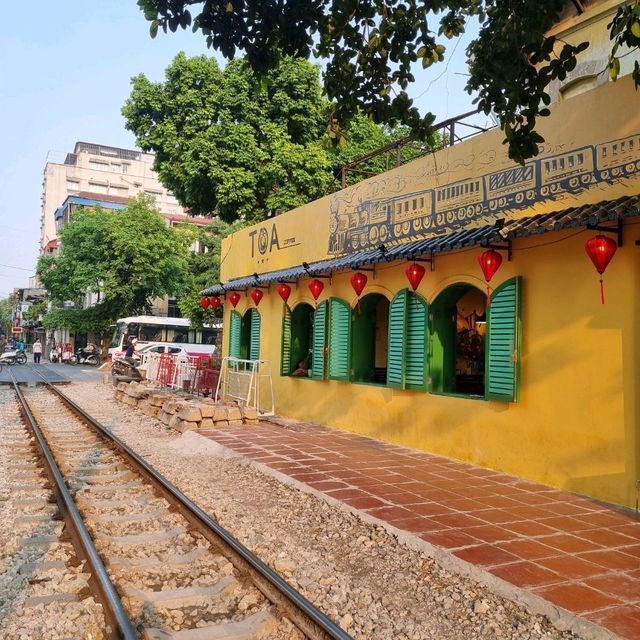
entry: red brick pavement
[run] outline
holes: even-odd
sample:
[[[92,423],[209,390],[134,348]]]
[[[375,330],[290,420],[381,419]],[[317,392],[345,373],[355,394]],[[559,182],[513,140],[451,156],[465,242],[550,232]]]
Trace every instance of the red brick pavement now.
[[[358,510],[405,531],[520,588],[606,628],[624,638],[640,639],[640,517],[592,500],[540,484],[451,459],[374,440],[370,438],[306,423],[286,426],[261,421],[258,425],[203,431],[203,435],[255,461],[260,462]]]

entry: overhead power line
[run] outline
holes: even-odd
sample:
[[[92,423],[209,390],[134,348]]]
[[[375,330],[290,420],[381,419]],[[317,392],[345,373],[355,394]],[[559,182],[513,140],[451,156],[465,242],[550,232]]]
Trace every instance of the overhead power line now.
[[[12,265],[0,264],[0,267],[10,268],[25,271],[32,273],[35,273],[35,270],[16,266]]]

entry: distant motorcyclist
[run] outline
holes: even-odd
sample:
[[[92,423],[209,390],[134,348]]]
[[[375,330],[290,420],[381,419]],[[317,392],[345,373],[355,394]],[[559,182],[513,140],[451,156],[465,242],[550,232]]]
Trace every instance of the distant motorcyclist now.
[[[124,357],[130,364],[134,365],[136,364],[134,359],[135,347],[137,341],[134,337],[130,336],[128,342]]]

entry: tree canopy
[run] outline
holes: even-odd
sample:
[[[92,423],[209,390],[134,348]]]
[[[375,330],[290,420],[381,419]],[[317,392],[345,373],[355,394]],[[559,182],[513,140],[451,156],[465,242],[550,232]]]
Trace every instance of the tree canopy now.
[[[80,302],[89,293],[98,295],[98,303],[84,310],[76,303],[76,309],[61,309],[46,316],[44,323],[47,327],[62,326],[83,331],[102,331],[120,317],[148,311],[153,298],[177,294],[183,288],[188,259],[189,235],[168,227],[149,196],[141,195],[131,200],[126,209],[110,211],[98,207],[89,209],[80,208],[73,212],[70,222],[63,228],[59,236],[62,248],[59,256],[41,256],[38,262],[37,272],[52,301],[60,307],[66,301]]]
[[[178,300],[179,307],[183,316],[189,318],[192,326],[201,327],[204,323],[213,321],[216,312],[210,307],[204,312],[201,306],[199,292],[220,280],[221,250],[222,239],[240,228],[242,224],[239,220],[232,224],[228,224],[216,218],[206,227],[196,227],[192,225],[189,231],[193,239],[198,241],[198,251],[189,253],[188,262],[188,271],[185,278],[183,290]]]
[[[354,0],[230,0],[224,3],[195,0],[138,0],[154,38],[159,29],[173,31],[190,26],[204,35],[208,44],[230,59],[243,50],[251,67],[262,73],[274,68],[283,55],[307,58],[314,55],[325,59],[324,89],[333,107],[328,119],[329,135],[339,141],[345,126],[360,111],[379,123],[407,125],[416,137],[424,139],[434,121],[433,114],[420,115],[405,90],[414,79],[412,68],[416,62],[426,67],[445,59],[446,40],[459,36],[472,18],[480,19],[481,31],[469,48],[471,63],[467,90],[478,92],[478,110],[495,113],[504,131],[511,159],[521,162],[538,153],[539,134],[535,130],[537,118],[548,115],[549,96],[547,90],[553,79],[563,80],[576,65],[576,55],[587,47],[588,43],[572,46],[547,35],[567,0],[429,0],[374,0],[365,3]],[[623,4],[610,24],[612,47],[609,68],[611,79],[618,77],[620,46],[640,47],[640,0]],[[640,64],[636,61],[633,74],[637,87],[640,83]]]
[[[4,335],[6,336],[10,334],[10,330],[12,325],[11,319],[12,309],[13,307],[11,298],[4,298],[0,300],[0,334]]]
[[[284,58],[260,79],[244,59],[234,60],[222,71],[215,59],[204,56],[189,58],[180,52],[166,70],[164,83],[152,83],[142,73],[132,80],[132,92],[123,109],[127,128],[134,132],[137,143],[142,149],[155,152],[155,167],[163,183],[192,214],[216,215],[226,222],[242,219],[246,222],[255,222],[278,210],[289,210],[340,188],[333,175],[343,164],[382,146],[405,131],[389,132],[359,113],[353,118],[348,142],[335,149],[327,143],[326,126],[328,103],[321,95],[318,68],[305,60]]]

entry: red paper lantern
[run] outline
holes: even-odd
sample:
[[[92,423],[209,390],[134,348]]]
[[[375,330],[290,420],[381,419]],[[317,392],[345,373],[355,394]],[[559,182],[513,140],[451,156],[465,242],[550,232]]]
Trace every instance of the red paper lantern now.
[[[256,308],[259,304],[263,296],[263,292],[259,289],[253,289],[250,295],[256,306]]]
[[[487,283],[492,279],[502,262],[502,258],[501,254],[491,248],[483,253],[477,258]]]
[[[241,297],[239,293],[234,291],[229,294],[229,299],[234,308],[236,307]]]
[[[600,234],[586,241],[585,248],[587,254],[593,263],[600,276],[601,300],[601,304],[605,303],[603,278],[602,277],[609,263],[615,254],[617,247],[616,241],[609,237]]]
[[[364,289],[367,283],[368,279],[365,274],[360,272],[355,272],[352,276],[350,280],[352,286],[357,296],[359,297]]]
[[[487,283],[487,308],[490,304],[490,294],[491,290],[488,283],[496,273],[502,262],[502,255],[493,249],[490,249],[485,251],[478,257],[478,261],[483,273],[485,280]]]
[[[425,269],[421,264],[413,263],[407,267],[405,271],[406,275],[413,290],[415,291],[418,287],[425,274]]]
[[[212,307],[214,311],[217,311],[221,304],[221,298],[216,296],[214,297],[209,298],[209,303],[211,307]]]
[[[208,297],[201,297],[200,301],[200,305],[202,309],[206,311],[210,305],[210,302]]]
[[[286,304],[290,296],[291,292],[291,287],[285,283],[281,283],[278,287],[277,291],[280,296],[285,304]]]
[[[308,286],[314,299],[316,303],[324,288],[323,282],[317,279],[315,279],[310,282]],[[316,306],[317,309],[317,303]]]

